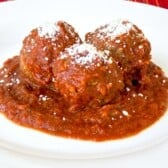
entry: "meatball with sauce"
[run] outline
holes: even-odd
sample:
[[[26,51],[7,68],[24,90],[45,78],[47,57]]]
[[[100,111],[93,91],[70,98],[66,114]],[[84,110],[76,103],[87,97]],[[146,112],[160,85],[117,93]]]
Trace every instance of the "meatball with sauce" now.
[[[133,81],[141,82],[142,78],[142,73],[144,74],[144,70],[148,65],[150,61],[151,57],[150,53],[151,49],[150,43],[145,37],[143,33],[137,26],[132,23],[128,21],[122,20],[117,20],[109,24],[104,25],[98,28],[93,32],[90,32],[86,34],[85,40],[86,42],[94,45],[97,49],[102,50],[108,50],[113,58],[119,66],[123,73],[125,77],[125,83],[129,83]],[[140,71],[143,69],[143,72]]]
[[[76,43],[81,43],[81,40],[79,36],[75,31],[73,27],[67,23],[65,22],[59,21],[54,24],[48,23],[44,25],[32,30],[29,35],[25,38],[23,42],[23,46],[20,53],[20,68],[26,80],[30,83],[34,85],[44,86],[45,85],[51,82],[52,79],[51,64],[53,61],[59,54],[62,51],[67,47],[68,47]]]
[[[109,54],[109,51],[103,50],[105,51],[98,51],[93,45],[84,43],[82,44],[76,44],[67,49],[57,57],[53,65],[54,83],[55,89],[59,91],[69,106],[69,111],[73,112],[79,109],[87,107],[99,107],[105,104],[116,101],[115,100],[124,86],[122,74],[113,59]]]

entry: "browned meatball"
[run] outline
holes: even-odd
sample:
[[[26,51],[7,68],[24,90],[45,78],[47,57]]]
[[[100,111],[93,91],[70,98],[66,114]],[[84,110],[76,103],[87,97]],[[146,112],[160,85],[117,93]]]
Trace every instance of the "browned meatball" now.
[[[107,24],[98,28],[93,32],[87,33],[86,36],[86,42],[89,43],[93,44],[94,46],[100,50],[109,50],[111,55],[116,61],[121,68],[127,71],[133,67],[140,65],[144,63],[149,62],[150,58],[150,50],[151,52],[150,42],[145,38],[143,33],[137,26],[130,22],[128,21],[118,20],[111,23],[112,24]]]
[[[124,86],[123,81],[123,77],[117,65],[110,56],[108,51],[98,51],[94,46],[89,44],[84,43],[82,44],[76,44],[71,47],[67,49],[57,57],[53,65],[54,83],[55,87],[61,94],[65,99],[69,106],[69,111],[73,112],[75,110],[91,106],[94,107],[100,106],[114,101],[117,97]]]
[[[32,30],[29,35],[25,38],[23,42],[23,46],[20,53],[20,67],[22,72],[26,78],[26,80],[34,84],[38,85],[43,86],[47,84],[51,81],[52,77],[51,64],[54,58],[55,59],[58,55],[58,54],[66,48],[76,43],[80,43],[81,41],[78,34],[77,34],[72,26],[65,22],[59,21],[54,24],[49,24],[49,23],[37,28]]]
[[[143,68],[149,64],[151,57],[150,53],[151,49],[150,43],[145,37],[143,33],[137,26],[132,23],[128,21],[121,20],[117,20],[109,24],[107,24],[98,28],[93,32],[87,33],[85,38],[85,42],[93,44],[97,49],[102,50],[109,50],[110,54],[114,59],[117,63],[122,71],[125,77],[125,83],[132,83],[132,81],[137,82],[136,80],[142,80],[141,75],[141,70],[142,66]],[[135,77],[136,79],[133,78]]]

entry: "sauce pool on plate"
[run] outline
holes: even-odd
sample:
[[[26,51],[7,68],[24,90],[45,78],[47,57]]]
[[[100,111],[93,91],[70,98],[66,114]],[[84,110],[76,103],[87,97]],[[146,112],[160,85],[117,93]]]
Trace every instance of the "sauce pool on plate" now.
[[[21,125],[40,130],[53,135],[86,140],[100,141],[123,138],[134,135],[155,123],[166,112],[168,105],[168,79],[164,74],[161,68],[151,61],[151,48],[150,43],[141,30],[131,22],[123,20],[118,20],[99,27],[92,32],[87,33],[83,42],[75,30],[70,24],[63,21],[59,21],[54,24],[47,24],[32,30],[29,35],[25,38],[19,55],[12,58],[8,59],[0,70],[0,111],[11,120]]]

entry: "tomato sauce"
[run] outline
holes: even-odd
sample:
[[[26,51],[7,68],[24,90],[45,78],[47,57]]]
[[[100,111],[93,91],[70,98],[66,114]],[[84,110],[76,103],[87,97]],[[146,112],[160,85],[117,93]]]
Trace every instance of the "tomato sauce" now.
[[[118,98],[115,103],[108,104],[101,107],[87,107],[81,111],[74,113],[67,112],[67,106],[60,95],[51,90],[40,88],[33,88],[22,80],[19,69],[19,56],[16,56],[6,62],[0,72],[0,111],[4,113],[8,118],[19,124],[46,132],[52,134],[67,137],[98,141],[121,138],[133,135],[143,130],[158,120],[166,112],[168,101],[168,79],[164,77],[161,69],[153,63],[151,63],[148,69],[148,76],[151,81],[142,88],[133,87],[131,88],[125,88]]]
[[[128,21],[120,21],[119,23],[109,24],[99,27],[93,32],[86,34],[84,43],[75,31],[73,27],[65,22],[60,21],[55,24],[34,29],[31,32],[24,40],[20,55],[8,59],[0,70],[0,112],[4,114],[9,119],[23,126],[36,129],[53,135],[71,138],[87,140],[100,141],[123,138],[134,135],[147,128],[160,119],[166,112],[168,105],[168,79],[164,74],[161,68],[151,61],[151,57],[150,53],[151,49],[150,43],[144,36],[142,32],[139,28]]]

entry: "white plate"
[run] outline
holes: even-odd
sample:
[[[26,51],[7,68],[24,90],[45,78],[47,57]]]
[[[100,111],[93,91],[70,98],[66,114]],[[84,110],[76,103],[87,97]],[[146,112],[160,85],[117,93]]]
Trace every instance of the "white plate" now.
[[[55,166],[55,165],[64,167],[75,165],[79,167],[91,166],[96,161],[96,167],[105,166],[106,168],[109,164],[122,167],[126,165],[120,161],[126,161],[126,159],[135,159],[131,162],[127,161],[128,166],[135,166],[136,161],[143,161],[147,158],[151,160],[151,156],[156,157],[159,152],[159,160],[157,160],[161,168],[162,163],[166,162],[166,156],[168,153],[168,145],[166,141],[168,137],[168,129],[167,125],[168,121],[168,114],[166,113],[158,122],[138,135],[125,139],[98,143],[94,142],[68,139],[46,135],[46,134],[19,126],[6,119],[4,116],[0,115],[0,162],[3,166],[22,167],[45,167],[45,165]],[[80,35],[84,36],[85,32],[93,30],[97,26],[117,18],[124,18],[128,19],[136,24],[140,27],[151,42],[152,48],[153,60],[164,69],[164,71],[168,73],[168,68],[167,64],[168,60],[168,52],[167,48],[168,40],[167,36],[168,24],[167,20],[168,16],[168,11],[163,9],[141,4],[121,1],[100,0],[96,2],[78,1],[67,1],[63,0],[59,1],[38,1],[31,0],[27,1],[19,1],[3,3],[0,4],[0,64],[9,57],[19,53],[20,47],[23,39],[33,27],[37,26],[44,22],[60,20],[60,19],[65,20],[73,25],[80,34]],[[91,160],[84,162],[78,159],[86,159],[101,158],[105,159],[98,160]],[[158,165],[153,162],[149,163],[154,167]],[[143,166],[143,162],[142,162],[135,167]],[[10,162],[8,162],[10,156],[14,159]],[[33,160],[34,164],[30,164],[29,160]],[[54,162],[56,158],[63,158]],[[75,159],[66,161],[61,159]],[[37,166],[38,161],[41,163]],[[110,157],[110,159],[105,158]]]

